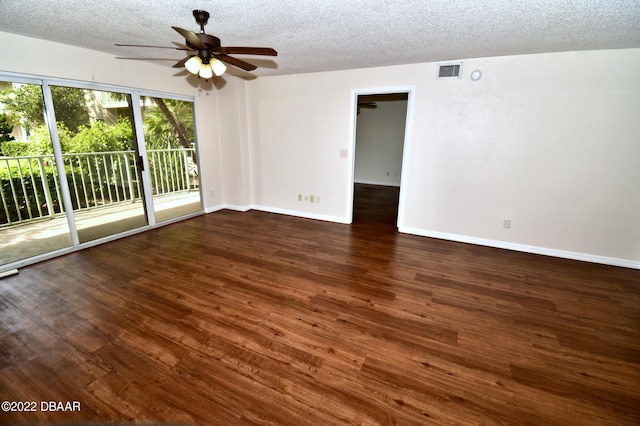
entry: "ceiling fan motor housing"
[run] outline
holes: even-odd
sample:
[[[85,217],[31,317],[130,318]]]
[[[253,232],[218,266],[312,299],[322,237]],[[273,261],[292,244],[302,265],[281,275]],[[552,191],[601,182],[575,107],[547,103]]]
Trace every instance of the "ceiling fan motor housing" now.
[[[193,13],[193,17],[194,15],[197,24],[201,26],[201,29],[204,33],[204,27],[208,22],[210,15],[207,11],[201,10],[194,10]]]
[[[202,61],[203,64],[209,64],[212,56],[212,54],[211,50],[207,50],[203,49],[198,51],[198,55]]]

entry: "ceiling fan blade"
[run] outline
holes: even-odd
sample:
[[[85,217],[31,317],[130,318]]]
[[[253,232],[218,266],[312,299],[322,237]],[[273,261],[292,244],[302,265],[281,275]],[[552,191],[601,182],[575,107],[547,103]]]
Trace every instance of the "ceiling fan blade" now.
[[[242,69],[246,71],[250,71],[254,70],[258,67],[254,65],[247,62],[230,56],[224,55],[216,55],[217,58],[222,61]]]
[[[171,67],[176,68],[184,67],[186,62],[195,55],[190,55],[192,56],[188,56],[178,62]]]
[[[241,54],[258,55],[273,56],[277,56],[277,52],[274,48],[258,47],[223,47],[225,53],[232,54]]]
[[[194,49],[175,47],[162,46],[148,45],[127,44],[114,43],[115,46],[126,47],[134,47],[155,48],[172,49],[177,50],[192,50]]]
[[[197,35],[191,31],[183,29],[178,27],[172,26],[172,28],[183,36],[189,44],[199,49],[207,49],[206,43],[203,43]]]
[[[175,58],[166,58],[146,57],[115,57],[116,59],[127,60],[148,61],[175,61]]]

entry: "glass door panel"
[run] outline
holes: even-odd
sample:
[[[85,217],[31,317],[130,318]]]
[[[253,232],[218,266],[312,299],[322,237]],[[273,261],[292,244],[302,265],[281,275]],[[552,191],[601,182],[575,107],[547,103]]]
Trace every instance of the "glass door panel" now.
[[[141,97],[141,104],[146,154],[149,166],[150,181],[152,188],[155,219],[158,223],[195,213],[202,211],[202,203],[201,199],[194,127],[194,111],[192,102],[163,98]]]
[[[131,102],[128,94],[58,86],[51,86],[51,90],[65,171],[80,244],[86,242],[146,226],[148,223],[144,205],[140,160],[134,136]]]
[[[44,120],[44,107],[42,87],[36,84],[28,84],[0,81],[0,267],[29,258],[68,247],[72,245],[69,227],[64,211],[59,178],[50,135]]]

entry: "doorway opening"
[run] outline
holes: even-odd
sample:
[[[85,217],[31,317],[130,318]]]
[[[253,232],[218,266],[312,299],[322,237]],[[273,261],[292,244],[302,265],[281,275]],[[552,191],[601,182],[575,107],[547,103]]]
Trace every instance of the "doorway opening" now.
[[[356,94],[354,137],[355,142],[354,155],[352,222],[373,224],[394,227],[398,226],[399,218],[402,169],[405,147],[405,136],[407,124],[409,92],[400,91],[385,93],[366,93]]]

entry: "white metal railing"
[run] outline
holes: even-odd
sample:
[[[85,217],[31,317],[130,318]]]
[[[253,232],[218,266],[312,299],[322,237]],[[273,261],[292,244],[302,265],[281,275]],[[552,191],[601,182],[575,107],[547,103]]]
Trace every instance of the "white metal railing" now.
[[[74,211],[90,209],[120,203],[137,201],[142,198],[142,190],[138,158],[135,151],[117,151],[111,152],[63,154],[63,161]],[[54,216],[63,212],[61,190],[54,155],[48,155],[13,157],[0,157],[0,197],[2,204],[0,211],[0,226],[6,226]],[[167,194],[197,189],[197,167],[193,159],[195,149],[173,149],[147,150],[149,170],[154,195]]]

